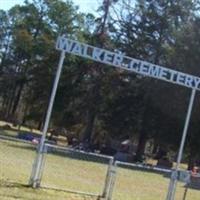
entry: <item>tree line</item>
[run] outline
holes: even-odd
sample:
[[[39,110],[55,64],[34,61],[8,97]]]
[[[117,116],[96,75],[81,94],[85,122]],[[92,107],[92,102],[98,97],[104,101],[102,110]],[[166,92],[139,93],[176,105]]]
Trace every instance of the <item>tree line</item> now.
[[[103,0],[97,11],[97,16],[90,13],[81,13],[76,5],[72,1],[50,0],[34,0],[30,2],[25,0],[24,5],[15,5],[9,11],[0,10],[0,116],[1,120],[13,121],[25,125],[30,124],[34,127],[40,129],[43,125],[53,81],[58,63],[60,52],[55,50],[55,42],[57,37],[64,34],[68,37],[77,40],[102,48],[122,52],[131,57],[147,61],[187,73],[200,76],[199,64],[200,58],[200,29],[199,4],[198,0],[153,0],[149,1],[133,0]],[[80,141],[86,141],[92,144],[103,143],[113,138],[120,140],[129,138],[137,141],[136,160],[140,160],[144,152],[146,141],[153,140],[155,150],[161,148],[166,151],[176,152],[179,146],[191,91],[189,89],[118,69],[71,55],[66,55],[64,66],[55,101],[50,127],[63,127],[78,134]],[[200,113],[199,94],[196,95],[184,156],[190,167],[200,158],[199,152],[200,148]]]

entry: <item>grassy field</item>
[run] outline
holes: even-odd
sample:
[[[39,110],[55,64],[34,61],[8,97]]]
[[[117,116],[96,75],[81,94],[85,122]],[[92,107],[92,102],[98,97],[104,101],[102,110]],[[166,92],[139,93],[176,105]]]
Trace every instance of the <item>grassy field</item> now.
[[[57,199],[84,200],[96,199],[98,198],[85,195],[80,195],[68,192],[49,189],[43,189],[35,190],[27,187],[31,171],[32,164],[35,156],[35,151],[34,147],[26,144],[22,144],[17,142],[4,141],[0,140],[0,199],[18,199],[47,200],[45,199],[53,200]],[[65,169],[64,162],[57,163],[58,160],[56,154],[54,157],[52,154],[52,165],[47,166],[49,158],[47,156],[45,171],[43,179],[42,186],[57,187],[64,189],[73,189],[85,191],[80,187],[82,182],[75,182],[73,175],[75,176],[76,171],[78,171],[78,164],[80,169],[80,164],[81,163],[77,162],[77,166],[70,165],[70,159],[68,165]],[[96,187],[91,184],[93,186],[87,190],[91,191],[94,186],[96,190],[99,187]],[[80,175],[80,172],[76,177],[77,179]],[[71,173],[71,177],[69,176]],[[74,169],[71,168],[74,167]],[[95,169],[98,170],[98,168]]]
[[[114,191],[113,199],[116,200],[130,199],[139,200],[164,200],[166,199],[167,191],[169,183],[169,178],[166,177],[166,175],[156,173],[140,171],[136,170],[119,168]],[[200,192],[199,190],[188,189],[187,195],[185,200],[199,200]],[[183,183],[178,183],[177,191],[176,193],[175,200],[183,200],[183,197],[185,189],[185,184]]]
[[[60,200],[64,199],[75,200],[90,200],[97,199],[97,197],[76,194],[64,191],[65,189],[75,190],[92,193],[101,194],[103,189],[107,166],[106,164],[101,163],[99,159],[94,160],[87,156],[70,155],[56,154],[52,152],[48,154],[47,153],[42,182],[43,189],[34,190],[26,186],[29,180],[31,169],[35,156],[35,147],[29,144],[24,144],[17,142],[6,141],[0,140],[0,199],[5,200],[19,199],[36,200]],[[120,168],[118,170],[116,182],[113,197],[114,200],[164,200],[166,196],[169,180],[168,178],[160,174],[146,172],[130,169]],[[195,190],[189,189],[186,200],[199,200],[200,192],[199,190]],[[183,184],[179,183],[176,195],[176,200],[182,200],[183,194],[185,189]],[[48,189],[44,189],[44,187],[53,188],[58,188],[61,190]]]
[[[95,200],[98,198],[84,195],[80,195],[72,193],[62,191],[58,191],[50,189],[37,189],[37,190],[30,188],[25,185],[17,183],[12,183],[1,181],[0,184],[0,199],[3,200],[49,200]]]

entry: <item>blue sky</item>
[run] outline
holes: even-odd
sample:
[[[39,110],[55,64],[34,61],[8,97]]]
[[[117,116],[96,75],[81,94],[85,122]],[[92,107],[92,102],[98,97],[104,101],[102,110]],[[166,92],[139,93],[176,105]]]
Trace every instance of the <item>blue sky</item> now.
[[[89,12],[94,14],[96,9],[98,8],[98,5],[103,1],[101,0],[71,0],[75,3],[74,4],[79,6],[81,12]],[[16,4],[23,4],[24,0],[0,0],[0,9],[7,10],[9,9]]]

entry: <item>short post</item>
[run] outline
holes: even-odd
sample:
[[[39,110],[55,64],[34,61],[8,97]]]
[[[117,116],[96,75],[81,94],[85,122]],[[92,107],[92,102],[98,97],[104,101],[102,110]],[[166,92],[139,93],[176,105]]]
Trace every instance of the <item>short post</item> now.
[[[188,184],[186,184],[185,187],[183,198],[183,200],[186,200],[188,189]]]
[[[176,170],[172,170],[171,172],[171,176],[169,186],[166,200],[171,200],[172,196],[172,192],[174,187],[174,183],[177,179],[178,178],[178,174]]]
[[[32,167],[32,171],[29,183],[33,188],[36,188],[40,186],[42,170],[42,166],[44,165],[44,151],[45,143],[47,132],[49,125],[51,115],[54,102],[57,89],[61,73],[65,57],[65,53],[66,52],[62,51],[60,57],[58,68],[56,74],[52,91],[50,99],[46,116],[41,138],[38,149],[37,153],[36,158]]]
[[[112,169],[114,162],[114,158],[111,158],[109,162],[109,166],[108,167],[106,176],[105,183],[103,191],[102,198],[106,198],[106,196],[107,196],[110,183],[112,176]]]
[[[113,162],[115,163],[112,165],[111,173],[111,177],[110,182],[108,186],[108,190],[107,194],[105,198],[107,200],[112,200],[112,197],[113,193],[116,180],[116,176],[117,170],[116,172],[117,168],[117,162]]]
[[[195,89],[192,89],[190,100],[188,108],[187,114],[183,131],[181,142],[177,159],[175,168],[174,175],[172,173],[172,176],[170,182],[167,196],[167,200],[174,200],[176,188],[177,182],[177,175],[180,164],[182,159],[183,151],[187,134],[188,129],[191,116],[193,105],[195,97],[196,91]]]

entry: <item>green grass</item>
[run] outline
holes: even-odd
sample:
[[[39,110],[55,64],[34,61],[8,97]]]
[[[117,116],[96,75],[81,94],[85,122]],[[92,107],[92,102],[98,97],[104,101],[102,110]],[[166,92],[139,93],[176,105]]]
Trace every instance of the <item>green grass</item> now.
[[[129,200],[133,199],[134,200],[165,200],[167,193],[169,182],[169,178],[168,178],[162,174],[141,171],[122,168],[119,168],[114,191],[113,199],[116,200],[122,200],[124,199]],[[188,189],[188,194],[187,192],[186,200],[199,200],[200,192],[200,190],[198,190]],[[184,183],[178,183],[177,190],[175,198],[175,200],[183,200],[184,191],[185,191]]]
[[[106,173],[107,165],[97,162],[92,161],[92,159],[87,156],[79,156],[75,155],[66,156],[59,154],[47,154],[46,159],[43,177],[41,185],[51,188],[58,188],[61,190],[45,189],[37,189],[37,190],[27,187],[31,171],[31,169],[35,156],[35,148],[29,144],[24,144],[17,142],[6,141],[0,140],[0,199],[5,200],[19,199],[44,200],[60,200],[64,199],[75,200],[89,200],[98,199],[95,197],[80,195],[64,191],[65,189],[101,194],[103,187]],[[144,172],[136,170],[123,168],[119,167],[118,170],[115,187],[113,195],[113,200],[164,200],[166,196],[169,182],[169,179],[162,175],[149,172]],[[200,192],[199,190],[195,190],[189,189],[186,200],[199,200]],[[176,200],[181,200],[184,192],[184,184],[179,183],[178,186],[176,196]]]
[[[25,185],[22,184],[5,182],[1,181],[0,184],[0,199],[3,200],[48,200],[94,200],[98,198],[84,195],[80,195],[72,193],[62,191],[58,191],[50,189],[34,189],[30,188]]]
[[[102,194],[105,179],[107,170],[107,165],[97,162],[93,162],[90,157],[83,155],[73,154],[68,157],[65,156],[48,154],[46,157],[44,172],[43,174],[42,185],[44,185],[66,189],[67,188],[71,190],[77,190],[85,192],[93,193],[98,194]],[[96,161],[100,161],[97,158]]]
[[[0,140],[0,199],[21,199],[44,200],[48,199],[51,200],[59,199],[81,200],[86,199],[84,200],[96,199],[96,197],[85,196],[62,191],[47,189],[41,189],[37,190],[27,187],[31,171],[32,164],[35,157],[35,149],[31,146],[26,144],[22,144],[17,142],[4,141]],[[71,189],[63,182],[71,182],[70,178],[66,172],[67,169],[64,167],[62,162],[55,165],[58,160],[56,160],[57,156],[52,155],[52,165],[48,166],[49,163],[46,163],[45,175],[43,180],[42,185],[48,185],[54,187],[59,187],[65,189]],[[77,182],[77,185],[72,185],[76,190],[81,189],[78,184],[82,184]],[[70,166],[70,162],[67,164],[69,165],[68,169],[73,170]],[[59,168],[53,168],[57,166]],[[58,173],[56,172],[58,169]]]

